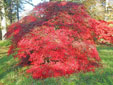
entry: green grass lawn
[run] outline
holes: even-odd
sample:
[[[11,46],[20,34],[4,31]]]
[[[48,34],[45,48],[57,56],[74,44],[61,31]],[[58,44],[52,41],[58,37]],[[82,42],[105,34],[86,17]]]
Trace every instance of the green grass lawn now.
[[[8,44],[2,44],[5,42],[0,42],[1,46],[0,44],[0,85],[113,85],[113,47],[107,46],[97,46],[98,51],[103,63],[104,63],[104,68],[97,69],[95,73],[90,72],[88,73],[83,74],[83,73],[76,74],[72,74],[71,76],[66,78],[66,77],[53,78],[49,78],[42,80],[36,80],[32,79],[32,77],[28,74],[25,73],[25,69],[26,71],[27,67],[18,67],[16,66],[17,62],[17,58],[16,60],[10,55],[11,56],[7,56],[7,54]]]

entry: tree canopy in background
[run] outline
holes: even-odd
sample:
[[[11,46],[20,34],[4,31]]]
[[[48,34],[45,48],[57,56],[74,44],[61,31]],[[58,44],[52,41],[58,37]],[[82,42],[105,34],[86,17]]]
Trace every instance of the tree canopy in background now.
[[[85,0],[83,3],[89,14],[94,18],[98,20],[104,20],[105,16],[105,5],[104,5],[102,0]]]
[[[19,20],[19,14],[24,8],[24,6],[23,5],[27,3],[32,4],[30,5],[34,5],[30,2],[33,0],[1,0],[0,3],[0,22],[1,20],[0,27],[0,39],[4,39],[3,40],[5,39],[4,36],[7,31],[6,27],[7,29],[7,26],[16,21]]]

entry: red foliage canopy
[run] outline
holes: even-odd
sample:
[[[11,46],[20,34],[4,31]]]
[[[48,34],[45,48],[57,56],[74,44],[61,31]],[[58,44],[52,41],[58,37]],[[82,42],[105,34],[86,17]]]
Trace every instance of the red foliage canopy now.
[[[109,40],[107,35],[111,36],[111,32],[113,32],[113,28],[112,30],[111,27],[108,27],[108,23],[103,21],[95,21],[97,20],[91,18],[85,10],[83,5],[75,3],[69,2],[48,2],[40,4],[39,5],[35,7],[29,15],[25,17],[21,20],[20,21],[13,24],[8,28],[8,33],[6,34],[7,38],[11,38],[12,42],[12,44],[9,50],[9,54],[16,52],[15,57],[18,57],[20,60],[20,65],[29,65],[32,67],[26,71],[29,73],[32,73],[33,78],[37,79],[39,78],[43,78],[61,76],[68,74],[76,73],[81,71],[86,72],[95,70],[95,68],[100,66],[100,59],[98,55],[98,53],[95,46],[94,39],[95,37],[98,40],[102,38],[105,38],[106,42],[108,39],[111,43],[111,38],[110,36]],[[109,34],[104,33],[105,32],[109,32]],[[99,35],[103,33],[103,36]]]

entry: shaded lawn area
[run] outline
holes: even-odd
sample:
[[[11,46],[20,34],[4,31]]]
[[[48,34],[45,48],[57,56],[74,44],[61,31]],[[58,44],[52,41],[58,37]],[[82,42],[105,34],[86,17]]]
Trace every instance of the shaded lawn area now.
[[[0,85],[113,85],[113,47],[107,46],[97,46],[98,51],[101,58],[104,64],[104,68],[97,69],[95,73],[90,72],[88,73],[83,74],[83,73],[76,74],[72,74],[71,76],[66,78],[66,77],[53,78],[49,78],[42,80],[36,80],[32,79],[32,77],[28,74],[25,73],[25,69],[26,71],[27,67],[18,67],[16,66],[17,62],[17,58],[16,60],[10,55],[11,56],[7,56],[7,51],[8,47],[6,46],[0,46]]]

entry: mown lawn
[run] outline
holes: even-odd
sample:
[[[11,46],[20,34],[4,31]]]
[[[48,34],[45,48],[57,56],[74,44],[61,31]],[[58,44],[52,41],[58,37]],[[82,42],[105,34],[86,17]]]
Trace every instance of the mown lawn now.
[[[8,44],[6,41],[5,43],[7,43],[7,44],[3,44],[4,42],[1,42],[0,43],[0,85],[113,85],[113,47],[107,46],[97,46],[98,51],[101,58],[104,64],[104,68],[97,69],[95,73],[91,73],[93,72],[82,74],[84,73],[74,74],[70,75],[72,76],[65,78],[67,77],[52,78],[48,78],[44,80],[36,80],[32,79],[32,77],[28,74],[25,73],[25,69],[26,71],[27,67],[18,67],[16,66],[17,62],[17,58],[16,60],[10,55],[11,56],[7,56],[7,54]]]

